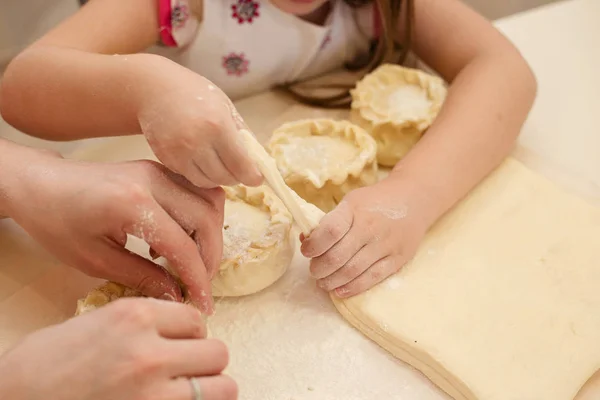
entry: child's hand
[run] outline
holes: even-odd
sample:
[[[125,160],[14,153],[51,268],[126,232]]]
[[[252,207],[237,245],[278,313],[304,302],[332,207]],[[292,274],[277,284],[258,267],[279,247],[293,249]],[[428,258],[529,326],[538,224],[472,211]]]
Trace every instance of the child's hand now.
[[[139,113],[139,118],[141,129],[157,158],[170,169],[184,176],[196,186],[205,188],[242,183],[251,186],[259,185],[262,181],[262,176],[242,145],[238,138],[238,130],[245,125],[229,99],[223,92],[209,81],[197,75],[179,71],[178,79],[168,78],[160,85],[164,91],[153,94],[154,99],[145,101]]]
[[[325,216],[318,227],[303,241],[301,249],[304,256],[311,258],[310,272],[322,289],[329,291],[335,290],[337,297],[350,297],[367,290],[399,270],[408,261],[413,257],[427,229],[417,210],[410,209],[407,203],[407,197],[397,183],[388,179],[372,186],[358,189],[348,194],[335,210]]]

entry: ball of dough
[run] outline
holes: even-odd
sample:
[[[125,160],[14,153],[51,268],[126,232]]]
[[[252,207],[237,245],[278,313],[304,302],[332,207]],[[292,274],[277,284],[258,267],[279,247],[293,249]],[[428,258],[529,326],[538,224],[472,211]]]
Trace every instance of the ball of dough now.
[[[305,119],[284,124],[275,130],[267,146],[268,151],[276,161],[277,166],[287,185],[306,201],[315,205],[325,212],[329,212],[336,207],[346,194],[352,190],[376,183],[378,179],[378,170],[376,156],[377,146],[373,138],[360,127],[349,122],[329,119]]]
[[[437,116],[447,95],[447,89],[442,79],[419,70],[390,64],[384,64],[363,78],[351,92],[352,98],[350,121],[362,127],[373,136],[377,143],[377,158],[379,165],[393,167],[418,141]]]

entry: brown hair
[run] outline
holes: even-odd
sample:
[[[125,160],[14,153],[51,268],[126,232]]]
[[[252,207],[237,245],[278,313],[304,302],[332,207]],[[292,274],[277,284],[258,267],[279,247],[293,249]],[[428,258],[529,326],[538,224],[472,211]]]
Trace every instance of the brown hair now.
[[[380,37],[373,42],[368,57],[359,58],[345,65],[346,69],[351,72],[360,72],[359,77],[366,75],[382,64],[387,63],[396,63],[400,64],[404,62],[411,46],[414,15],[414,0],[343,0],[352,7],[362,7],[370,3],[375,3],[375,12],[379,12],[381,24]],[[355,82],[350,83],[313,85],[301,82],[295,82],[281,87],[282,89],[297,100],[305,104],[327,108],[347,108],[351,102],[350,89],[354,88]],[[396,41],[399,22],[403,4],[404,2],[404,20],[402,24],[404,28],[403,42],[401,47]],[[304,93],[312,89],[340,90],[335,95],[319,96]]]

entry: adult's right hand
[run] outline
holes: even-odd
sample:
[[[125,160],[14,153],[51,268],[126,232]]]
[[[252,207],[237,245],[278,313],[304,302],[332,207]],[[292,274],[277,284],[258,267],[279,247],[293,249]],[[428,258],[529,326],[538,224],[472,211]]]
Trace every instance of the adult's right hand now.
[[[199,189],[181,176],[154,162],[144,161],[104,164],[78,162],[64,159],[57,154],[13,146],[6,153],[11,160],[6,164],[15,172],[4,174],[2,183],[5,188],[8,214],[36,240],[61,260],[89,275],[117,282],[136,289],[148,296],[179,301],[183,298],[180,288],[174,278],[154,263],[124,249],[128,234],[141,238],[158,254],[166,258],[185,286],[191,299],[203,312],[212,313],[213,303],[209,278],[218,270],[222,252],[222,233],[224,194],[221,188]]]
[[[58,325],[52,326],[31,334],[0,358],[0,398],[36,400],[193,400],[193,390],[188,377],[195,377],[201,388],[204,400],[237,400],[237,385],[231,378],[222,374],[228,363],[228,352],[223,342],[206,338],[206,329],[198,309],[180,303],[144,298],[119,299],[108,305]]]

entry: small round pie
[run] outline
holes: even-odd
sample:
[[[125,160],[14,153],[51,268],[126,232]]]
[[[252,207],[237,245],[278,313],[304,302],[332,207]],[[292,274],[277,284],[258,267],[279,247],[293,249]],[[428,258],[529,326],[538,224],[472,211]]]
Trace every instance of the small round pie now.
[[[437,116],[444,102],[447,92],[445,84],[442,79],[419,70],[391,64],[384,64],[360,80],[352,91],[351,118],[352,122],[362,127],[374,137],[377,143],[377,160],[380,165],[391,167],[395,165],[412,147],[421,137],[423,133],[432,123]]]
[[[377,147],[373,138],[360,127],[349,122],[329,119],[305,119],[284,124],[275,130],[266,147],[273,158],[287,185],[306,201],[315,205],[325,212],[331,211],[343,198],[351,190],[376,183],[378,179],[378,170],[376,157]]]
[[[291,235],[293,219],[283,204],[270,188],[264,185],[256,187],[237,186],[223,188],[226,194],[225,211],[223,231],[223,253],[219,269],[212,282],[213,295],[219,297],[242,296],[255,293],[273,284],[285,273],[291,262],[295,248],[295,242]],[[139,297],[143,295],[138,291],[113,282],[108,282],[90,291],[86,297],[78,301],[76,315],[95,309],[122,297]]]
[[[223,232],[223,254],[219,270],[212,282],[213,295],[226,297],[247,295],[260,291],[274,283],[285,273],[291,262],[295,248],[295,242],[291,236],[291,231],[293,220],[289,212],[281,201],[268,186],[250,187],[238,185],[231,187],[224,187],[227,196]]]

